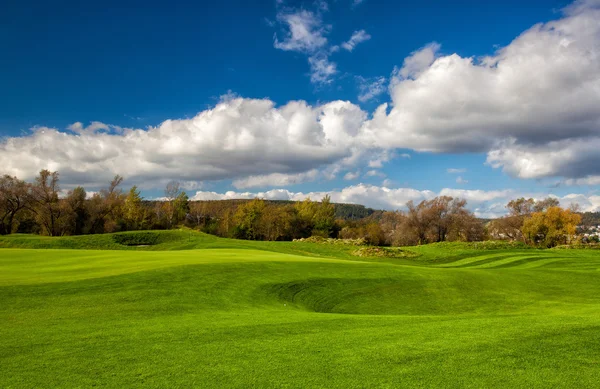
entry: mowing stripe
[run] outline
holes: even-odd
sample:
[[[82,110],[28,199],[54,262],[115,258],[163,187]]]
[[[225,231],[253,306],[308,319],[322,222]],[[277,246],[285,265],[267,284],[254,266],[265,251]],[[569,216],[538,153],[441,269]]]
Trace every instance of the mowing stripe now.
[[[489,259],[500,258],[504,258],[508,255],[505,253],[497,253],[493,254],[479,255],[465,258],[452,262],[439,265],[439,267],[460,267],[464,265],[468,265],[472,263],[481,261]],[[513,253],[509,255],[514,255]]]
[[[534,256],[528,255],[530,256],[511,256],[507,258],[496,261],[473,266],[473,268],[497,268],[514,267],[519,265],[517,264],[522,264],[540,260],[548,258],[541,256]]]

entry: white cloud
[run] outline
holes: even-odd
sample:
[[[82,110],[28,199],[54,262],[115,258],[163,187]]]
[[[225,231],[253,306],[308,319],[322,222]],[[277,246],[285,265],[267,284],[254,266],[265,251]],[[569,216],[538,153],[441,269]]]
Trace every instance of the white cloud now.
[[[433,64],[437,53],[441,47],[437,42],[433,42],[412,53],[410,56],[405,59],[402,68],[394,72],[397,78],[396,81],[400,81],[400,79],[416,78]]]
[[[390,83],[391,106],[381,105],[366,126],[379,147],[400,147],[426,152],[489,152],[488,162],[512,175],[523,178],[537,178],[551,176],[562,176],[569,179],[600,175],[599,153],[595,152],[600,144],[600,27],[600,6],[598,1],[581,1],[566,10],[563,18],[534,26],[491,56],[478,59],[462,57],[456,54],[439,56],[439,45],[433,44],[421,49],[405,60],[403,67],[395,72]]]
[[[304,10],[300,10],[293,12],[281,12],[277,14],[277,20],[281,23],[286,25],[288,29],[283,41],[279,41],[276,34],[274,38],[274,47],[281,50],[288,51],[294,51],[304,53],[313,53],[327,45],[328,41],[325,36],[328,32],[328,28],[324,26],[320,16],[312,12]]]
[[[565,182],[572,183],[581,183],[598,181],[593,177],[599,177],[600,171],[600,132],[597,136],[590,136],[579,138],[545,142],[538,145],[534,144],[518,144],[515,139],[500,143],[488,152],[487,163],[496,168],[501,168],[510,175],[522,178],[538,178],[552,176],[574,177]],[[565,136],[569,136],[568,132]]]
[[[279,41],[277,35],[274,36],[274,47],[286,51],[294,51],[307,55],[311,71],[310,75],[312,84],[327,84],[331,82],[333,77],[337,72],[337,64],[329,60],[329,54],[335,51],[335,46],[328,50],[328,42],[326,35],[330,31],[331,27],[323,23],[320,12],[327,11],[327,3],[322,1],[316,3],[318,9],[317,13],[305,10],[292,10],[288,9],[278,12],[276,19],[288,29],[283,41]]]
[[[250,176],[284,177],[268,175],[275,173],[309,178],[313,169],[322,169],[331,176],[343,166],[351,166],[359,162],[366,149],[360,145],[361,127],[368,114],[349,102],[337,101],[313,107],[302,101],[293,101],[277,108],[272,101],[264,99],[229,98],[189,119],[167,120],[158,126],[145,129],[125,129],[121,134],[94,131],[66,132],[44,127],[36,127],[29,136],[5,138],[0,144],[0,163],[6,173],[30,180],[43,168],[60,171],[62,182],[92,186],[104,185],[118,172],[131,184],[136,183],[146,187],[159,187],[171,179],[200,182],[206,180],[239,179]]]
[[[370,170],[365,173],[365,177],[386,177],[386,173],[385,175],[383,172],[376,170]]]
[[[327,56],[323,55],[318,55],[316,56],[312,56],[308,59],[311,71],[311,82],[317,84],[328,84],[332,82],[332,76],[337,73],[337,67],[335,63],[330,61]]]
[[[344,180],[350,180],[348,181],[354,180],[360,177],[360,171],[355,171],[357,172],[348,172],[343,176]]]
[[[447,171],[447,173],[454,174],[465,173],[467,170],[464,168],[448,168]]]
[[[371,37],[365,30],[359,30],[354,32],[348,41],[341,44],[341,47],[350,52],[354,50],[354,49],[358,44],[368,40],[372,38]]]
[[[316,168],[309,171],[295,174],[287,174],[275,173],[264,175],[251,176],[241,179],[234,180],[232,184],[236,189],[243,189],[255,187],[278,186],[285,186],[294,185],[306,182],[313,181],[319,177],[320,173]]]
[[[586,185],[593,186],[600,185],[600,176],[587,176],[587,177],[576,179],[569,179],[564,182],[568,185]]]
[[[365,78],[357,75],[356,79],[360,92],[358,98],[359,101],[364,102],[371,100],[387,91],[386,79],[385,77]]]
[[[352,6],[355,7],[359,5],[365,1],[363,0],[352,0]]]
[[[469,181],[465,179],[461,176],[458,176],[456,179],[456,183],[459,184],[467,184]]]

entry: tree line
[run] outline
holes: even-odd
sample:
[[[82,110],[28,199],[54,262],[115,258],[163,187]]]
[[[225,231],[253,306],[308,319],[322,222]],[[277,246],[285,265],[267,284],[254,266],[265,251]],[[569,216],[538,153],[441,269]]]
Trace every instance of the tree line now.
[[[449,241],[479,241],[487,239],[501,239],[518,240],[531,245],[548,247],[571,242],[581,219],[575,209],[563,209],[554,197],[538,201],[521,198],[507,203],[508,215],[485,224],[466,208],[466,200],[445,196],[441,196],[416,203],[409,201],[406,205],[407,211],[384,212],[347,204],[333,204],[328,195],[316,202],[309,199],[298,202],[285,201],[279,202],[262,200],[190,201],[178,182],[173,181],[167,184],[163,199],[151,201],[142,198],[136,185],[125,191],[121,188],[124,179],[118,175],[104,188],[90,195],[80,185],[61,196],[58,172],[42,170],[31,184],[6,174],[0,178],[0,234],[9,234],[13,232],[34,233],[51,236],[92,234],[135,230],[166,229],[185,226],[223,237],[256,240],[284,241],[315,236],[348,239],[363,239],[367,244],[403,246]]]

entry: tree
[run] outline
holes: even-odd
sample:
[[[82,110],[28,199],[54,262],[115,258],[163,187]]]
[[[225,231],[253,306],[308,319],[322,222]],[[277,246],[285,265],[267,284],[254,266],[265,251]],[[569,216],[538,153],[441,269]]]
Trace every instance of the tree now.
[[[313,216],[313,224],[312,235],[327,237],[331,237],[335,230],[335,210],[334,206],[331,202],[330,196],[326,195],[322,199],[320,203],[317,207]]]
[[[175,219],[176,215],[175,206],[175,201],[180,195],[182,193],[179,181],[170,181],[167,185],[164,192],[165,196],[166,204],[164,216],[165,216],[167,224],[166,228],[171,228],[176,221]]]
[[[143,228],[143,225],[145,217],[145,210],[142,204],[142,198],[139,191],[137,190],[137,186],[133,186],[129,191],[124,201],[123,208],[123,214],[128,230],[135,230]]]
[[[296,202],[294,206],[297,212],[298,218],[297,223],[294,228],[294,235],[301,237],[306,237],[310,236],[313,230],[314,224],[314,218],[317,211],[318,204],[314,202],[309,197],[301,202]]]
[[[442,242],[448,240],[480,240],[483,236],[483,226],[472,213],[466,209],[466,200],[462,199],[457,199],[447,196],[442,196],[429,200],[424,200],[417,205],[410,201],[407,204],[408,211],[406,217],[406,228],[411,236],[413,236],[416,244],[421,244],[431,242]]]
[[[86,201],[87,193],[83,187],[78,186],[69,192],[66,199],[65,199],[70,220],[68,223],[70,232],[76,235],[83,234],[88,217],[88,211],[86,205]]]
[[[490,222],[489,229],[492,236],[496,238],[514,240],[519,240],[527,243],[527,239],[523,234],[523,229],[524,221],[535,212],[543,212],[551,207],[555,207],[559,205],[559,201],[555,198],[550,197],[536,201],[532,198],[527,199],[523,198],[512,200],[507,204],[508,215]]]
[[[290,205],[276,206],[278,205],[268,205],[261,218],[262,231],[264,231],[264,236],[266,240],[274,241],[281,240],[290,240],[294,238],[294,225],[297,223],[298,217],[296,209]]]
[[[60,204],[58,195],[59,191],[59,176],[58,172],[51,172],[45,169],[39,172],[39,174],[34,185],[31,186],[31,208],[36,216],[36,220],[42,229],[42,232],[50,236],[55,236],[62,235],[60,220],[64,210]]]
[[[431,223],[431,213],[427,212],[427,201],[422,201],[416,206],[412,200],[406,203],[408,210],[407,214],[406,227],[415,238],[417,244],[423,244],[428,243],[428,233]]]
[[[190,213],[189,199],[185,191],[181,191],[178,195],[173,202],[173,211],[172,209],[173,215],[172,221],[175,225],[185,220],[186,216]]]
[[[556,198],[551,197],[547,197],[546,199],[536,201],[534,206],[533,207],[533,211],[536,212],[544,212],[553,207],[559,207],[560,203],[558,199]]]
[[[525,216],[530,215],[533,211],[536,202],[531,198],[527,199],[523,198],[524,197],[515,200],[511,200],[506,207],[509,212],[509,216]]]
[[[89,233],[95,233],[112,232],[116,230],[119,221],[122,217],[121,209],[124,202],[124,195],[122,191],[119,187],[124,178],[117,174],[110,183],[108,188],[100,190],[99,193],[94,194],[89,202],[90,224]]]
[[[567,244],[575,234],[577,226],[581,222],[581,217],[570,210],[566,210],[556,206],[551,206],[546,211],[540,212],[535,212],[525,219],[522,229],[523,235],[529,244],[536,245],[543,247],[553,247],[560,244]]]
[[[239,207],[234,216],[235,226],[234,236],[237,238],[255,240],[261,240],[264,235],[263,225],[261,223],[261,219],[265,210],[266,205],[264,200],[257,198],[244,204]]]
[[[5,175],[0,178],[0,235],[10,234],[13,230],[15,218],[28,204],[29,198],[29,194],[28,193],[29,187],[25,182],[20,180],[16,177],[12,177],[8,175]]]

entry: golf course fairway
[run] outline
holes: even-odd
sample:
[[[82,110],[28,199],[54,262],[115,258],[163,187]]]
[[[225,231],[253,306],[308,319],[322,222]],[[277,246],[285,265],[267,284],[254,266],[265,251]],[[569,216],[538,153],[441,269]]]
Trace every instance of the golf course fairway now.
[[[396,388],[400,387],[477,388],[600,388],[600,251],[567,249],[541,250],[470,244],[442,244],[405,248],[408,255],[395,258],[358,257],[352,254],[356,248],[304,242],[252,242],[221,239],[196,232],[156,232],[153,246],[120,246],[112,235],[54,238],[18,235],[0,238],[0,388],[82,387],[187,387],[259,388],[282,387]]]

